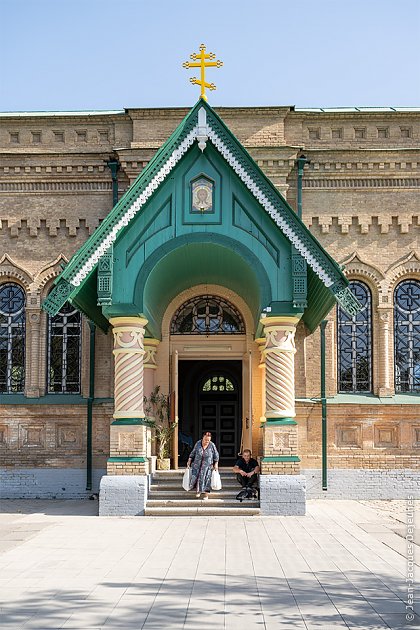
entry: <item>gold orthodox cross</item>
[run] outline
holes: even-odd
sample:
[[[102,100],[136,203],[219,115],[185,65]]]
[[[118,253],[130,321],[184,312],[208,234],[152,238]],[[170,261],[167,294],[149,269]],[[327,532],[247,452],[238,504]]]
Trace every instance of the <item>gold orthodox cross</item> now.
[[[195,85],[201,85],[201,99],[207,100],[205,93],[205,89],[213,90],[217,89],[214,83],[209,83],[205,81],[205,69],[209,67],[219,67],[223,66],[223,62],[219,60],[215,61],[207,61],[215,59],[215,53],[210,53],[206,54],[206,46],[202,43],[199,48],[200,53],[194,53],[190,55],[190,59],[196,60],[196,62],[191,62],[187,61],[182,64],[185,69],[196,67],[201,69],[200,76],[200,80],[196,78],[190,78],[190,82]]]

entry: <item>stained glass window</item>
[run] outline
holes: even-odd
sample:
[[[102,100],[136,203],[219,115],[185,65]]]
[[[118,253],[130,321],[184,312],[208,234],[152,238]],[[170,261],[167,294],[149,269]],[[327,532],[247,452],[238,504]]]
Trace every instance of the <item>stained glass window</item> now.
[[[235,388],[232,382],[229,378],[220,375],[216,375],[207,379],[204,384],[202,388],[202,392],[208,393],[215,392],[234,392]]]
[[[243,334],[245,330],[244,324],[241,316],[239,312],[232,304],[218,297],[207,295],[192,299],[181,306],[175,314],[171,324],[171,334],[194,334],[198,335],[221,334]]]
[[[12,283],[0,284],[0,391],[4,393],[22,393],[24,390],[25,378],[25,295],[23,290],[19,285]]]
[[[48,393],[80,393],[81,343],[81,313],[67,302],[55,316],[48,318]]]
[[[394,329],[395,351],[395,388],[397,392],[420,392],[420,282],[415,280],[402,281],[396,288],[394,295]]]
[[[350,281],[349,288],[363,307],[356,315],[351,316],[339,306],[337,310],[338,356],[338,392],[370,392],[372,388],[372,363],[371,359],[372,341],[371,306],[371,292],[365,284],[359,281]]]

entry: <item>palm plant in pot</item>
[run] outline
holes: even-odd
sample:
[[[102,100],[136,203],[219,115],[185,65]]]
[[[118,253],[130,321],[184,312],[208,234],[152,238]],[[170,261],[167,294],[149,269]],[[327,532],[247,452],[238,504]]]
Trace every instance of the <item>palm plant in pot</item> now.
[[[157,470],[170,470],[170,448],[171,438],[178,422],[170,422],[170,407],[169,396],[165,395],[160,392],[160,386],[156,386],[152,391],[149,397],[144,396],[144,401],[146,416],[146,422],[155,432],[154,439],[157,443]]]

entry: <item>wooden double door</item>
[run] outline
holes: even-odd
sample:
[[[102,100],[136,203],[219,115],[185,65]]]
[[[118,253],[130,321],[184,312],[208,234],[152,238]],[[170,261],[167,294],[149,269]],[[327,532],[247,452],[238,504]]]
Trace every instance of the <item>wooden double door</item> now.
[[[185,440],[189,440],[192,445],[202,436],[203,431],[211,431],[213,440],[220,454],[220,464],[224,466],[230,466],[235,464],[241,446],[242,422],[242,361],[202,361],[179,361],[179,438],[180,466],[184,463],[188,450],[185,446]]]
[[[238,402],[234,400],[225,400],[221,399],[213,400],[210,399],[206,400],[200,400],[199,407],[199,436],[204,431],[212,431],[212,439],[215,443],[219,451],[221,462],[226,465],[236,462],[239,447],[237,438],[238,410]]]

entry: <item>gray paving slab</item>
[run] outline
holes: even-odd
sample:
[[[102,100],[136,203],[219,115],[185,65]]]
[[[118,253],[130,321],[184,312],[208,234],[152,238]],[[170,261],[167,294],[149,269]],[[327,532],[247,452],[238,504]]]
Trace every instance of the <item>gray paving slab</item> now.
[[[411,621],[406,620],[406,542],[404,536],[404,502],[308,500],[308,515],[291,517],[145,517],[109,518],[97,516],[97,502],[83,501],[2,501],[0,507],[0,609],[2,630],[52,630],[60,628],[83,630],[139,629],[234,630],[239,628],[273,630],[409,629],[420,625],[418,615]]]

